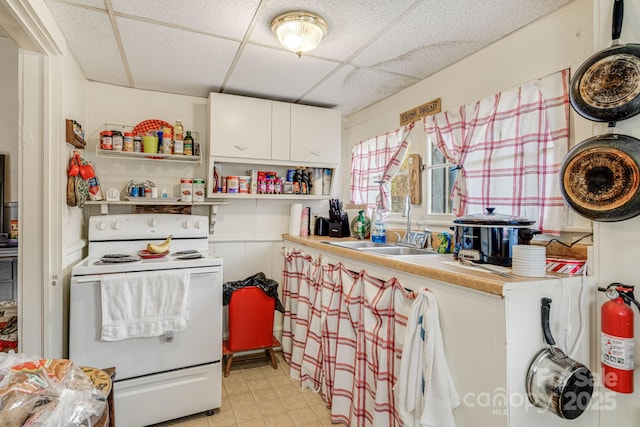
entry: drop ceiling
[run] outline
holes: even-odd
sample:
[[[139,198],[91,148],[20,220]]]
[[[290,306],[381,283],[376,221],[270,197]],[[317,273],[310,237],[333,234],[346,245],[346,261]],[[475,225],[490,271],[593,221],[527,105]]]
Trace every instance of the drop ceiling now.
[[[204,97],[213,91],[337,108],[346,116],[389,96],[419,81],[566,4],[569,0],[223,0],[45,0],[68,43],[69,48],[88,80],[141,89]],[[282,48],[270,30],[270,22],[277,15],[288,10],[308,10],[321,15],[329,23],[329,32],[319,47],[301,58]]]

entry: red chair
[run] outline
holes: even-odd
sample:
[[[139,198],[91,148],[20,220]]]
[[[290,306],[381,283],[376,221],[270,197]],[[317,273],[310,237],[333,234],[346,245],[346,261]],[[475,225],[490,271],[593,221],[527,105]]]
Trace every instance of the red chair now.
[[[233,291],[228,308],[228,324],[229,334],[228,339],[223,342],[224,377],[228,377],[231,367],[234,353],[238,352],[264,349],[266,355],[269,359],[272,367],[277,370],[277,364],[272,347],[279,347],[280,343],[273,334],[275,299],[269,296],[260,288],[253,286],[250,286]]]

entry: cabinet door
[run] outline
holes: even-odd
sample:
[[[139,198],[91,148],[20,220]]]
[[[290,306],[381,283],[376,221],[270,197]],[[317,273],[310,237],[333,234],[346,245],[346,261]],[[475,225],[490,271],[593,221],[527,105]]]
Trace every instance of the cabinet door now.
[[[272,101],[272,147],[271,158],[274,160],[282,160],[286,161],[290,160],[290,142],[291,104],[283,102]]]
[[[309,162],[338,164],[340,160],[341,148],[341,116],[339,110],[291,104],[291,160],[305,163]]]
[[[271,101],[262,99],[222,94],[212,93],[209,98],[210,126],[210,152],[212,156],[257,159],[271,159]]]

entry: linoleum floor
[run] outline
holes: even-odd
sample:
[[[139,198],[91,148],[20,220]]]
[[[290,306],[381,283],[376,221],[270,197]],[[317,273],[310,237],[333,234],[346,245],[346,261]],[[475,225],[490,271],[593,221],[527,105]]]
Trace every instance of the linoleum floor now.
[[[288,365],[284,361],[282,355],[279,351],[276,355],[279,369],[273,369],[266,357],[254,359],[250,361],[242,361],[234,359],[229,377],[223,378],[222,391],[222,407],[216,410],[214,415],[199,414],[155,425],[154,427],[211,427],[244,426],[257,427],[261,426],[294,427],[300,426],[311,427],[333,426],[340,427],[344,424],[332,424],[330,420],[330,411],[326,406],[319,393],[301,389],[298,381],[290,378]]]

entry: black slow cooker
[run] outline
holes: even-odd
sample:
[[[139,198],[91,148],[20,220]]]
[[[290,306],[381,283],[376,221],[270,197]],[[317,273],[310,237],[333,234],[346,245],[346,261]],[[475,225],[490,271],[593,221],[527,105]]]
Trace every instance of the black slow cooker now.
[[[529,244],[534,235],[541,232],[530,228],[536,222],[534,221],[519,217],[498,214],[494,212],[495,208],[486,208],[486,213],[460,217],[453,220],[455,235],[453,255],[455,259],[463,259],[475,262],[505,266],[512,266],[512,246],[522,244]]]

